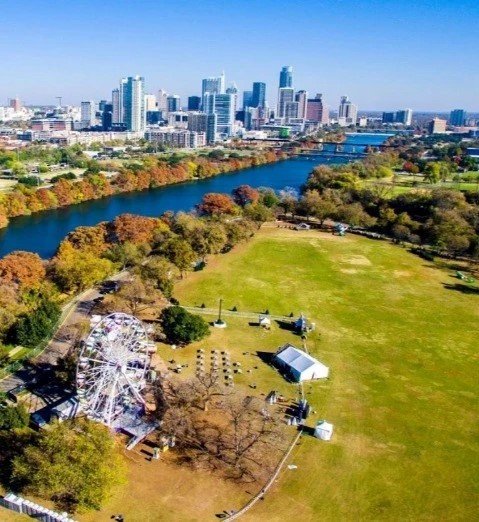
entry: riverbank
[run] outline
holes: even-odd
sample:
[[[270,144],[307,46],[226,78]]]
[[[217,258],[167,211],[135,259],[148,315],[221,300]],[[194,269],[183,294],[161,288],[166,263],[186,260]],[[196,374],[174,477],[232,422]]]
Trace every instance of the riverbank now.
[[[84,202],[120,194],[147,190],[188,181],[210,178],[219,175],[277,162],[292,157],[280,151],[269,151],[243,156],[231,154],[226,158],[211,159],[207,157],[185,158],[178,160],[173,156],[167,161],[149,156],[140,164],[133,164],[112,178],[102,172],[88,173],[80,180],[61,179],[51,187],[36,189],[18,185],[11,193],[0,196],[0,229],[8,226],[10,218],[25,216],[48,210],[66,207]]]

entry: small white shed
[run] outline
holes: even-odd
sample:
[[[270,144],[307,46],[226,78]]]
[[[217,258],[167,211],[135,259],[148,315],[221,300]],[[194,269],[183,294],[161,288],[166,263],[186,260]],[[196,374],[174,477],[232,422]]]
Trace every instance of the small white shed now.
[[[315,427],[314,436],[322,440],[328,441],[331,439],[333,432],[333,425],[324,420],[320,420]]]
[[[258,321],[260,326],[265,328],[268,329],[269,329],[271,325],[271,321],[269,317],[265,315],[259,315],[259,321]]]

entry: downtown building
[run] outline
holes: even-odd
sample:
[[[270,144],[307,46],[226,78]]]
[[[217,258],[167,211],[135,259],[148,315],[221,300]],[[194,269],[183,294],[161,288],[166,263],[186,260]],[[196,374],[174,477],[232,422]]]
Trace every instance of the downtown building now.
[[[357,121],[357,106],[351,102],[347,96],[341,96],[340,103],[338,113],[338,124],[341,126],[345,126],[356,125]]]
[[[139,133],[144,132],[146,125],[145,94],[145,89],[144,78],[139,76],[134,76],[121,79],[119,88],[112,91],[112,126],[116,128]]]
[[[145,133],[145,138],[150,142],[169,146],[174,148],[193,149],[200,147],[204,147],[206,144],[206,134],[203,132],[198,132],[170,127],[161,127],[156,129],[148,129]]]
[[[322,94],[318,92],[314,98],[309,98],[307,101],[306,120],[319,123],[323,125],[329,125],[329,110],[327,106],[323,103]]]

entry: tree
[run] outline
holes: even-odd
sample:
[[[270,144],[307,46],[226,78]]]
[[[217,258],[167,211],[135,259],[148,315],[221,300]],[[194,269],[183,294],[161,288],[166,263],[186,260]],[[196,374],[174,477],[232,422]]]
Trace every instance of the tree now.
[[[57,304],[45,298],[43,298],[36,310],[26,314],[21,315],[13,326],[9,335],[14,342],[23,346],[33,347],[37,345],[43,340],[51,335],[56,324],[60,316],[61,311]]]
[[[163,310],[159,316],[160,324],[169,343],[183,345],[200,340],[210,334],[208,325],[202,317],[193,314],[178,306],[171,306]]]
[[[115,219],[113,223],[114,230],[117,237],[120,242],[130,242],[137,245],[147,243],[151,243],[156,228],[161,228],[162,225],[159,219],[129,214],[122,214]]]
[[[165,297],[170,298],[172,295],[175,279],[179,276],[178,268],[167,259],[161,256],[151,256],[144,263],[139,266],[136,272],[139,274],[143,281],[150,282],[158,289],[162,292]]]
[[[9,406],[5,404],[0,404],[0,430],[5,430],[9,431],[14,429],[21,428],[28,426],[30,418],[28,411],[25,408],[23,404],[21,404],[14,406]]]
[[[134,277],[132,280],[124,283],[116,294],[113,296],[112,303],[113,308],[118,311],[124,311],[135,316],[142,311],[152,307],[156,299],[160,298],[161,294],[156,290],[151,282],[144,282],[138,277]]]
[[[125,481],[125,466],[115,446],[115,440],[107,428],[96,422],[84,420],[79,420],[72,423],[68,422],[53,424],[50,428],[39,433],[34,442],[27,445],[21,454],[14,458],[12,466],[12,481],[18,485],[22,491],[55,501],[60,508],[70,511],[92,509],[100,509],[102,504],[109,496],[113,487]]]
[[[192,268],[192,264],[196,260],[196,256],[191,245],[185,240],[177,237],[169,240],[160,248],[160,252],[176,266],[180,271],[181,278],[184,274],[184,273]]]
[[[257,203],[248,204],[244,207],[243,212],[244,217],[248,219],[257,224],[258,228],[260,228],[262,224],[273,219],[273,214],[272,210],[268,207],[261,203],[257,202]]]
[[[151,250],[148,244],[136,245],[128,241],[121,243],[114,243],[102,256],[110,260],[115,263],[118,263],[122,270],[129,267],[139,266]]]
[[[3,282],[17,284],[22,288],[38,288],[45,278],[46,272],[44,264],[40,257],[36,254],[31,252],[15,251],[0,260],[0,277]]]
[[[248,185],[242,185],[232,190],[233,199],[238,206],[244,207],[248,204],[256,204],[260,198],[260,193]]]
[[[424,170],[424,177],[425,181],[430,182],[428,183],[434,184],[438,183],[441,173],[441,167],[439,163],[437,162],[429,162],[426,166]]]
[[[200,214],[210,216],[219,216],[225,214],[229,215],[237,213],[237,208],[232,198],[225,194],[213,193],[209,193],[204,195],[201,202],[196,207]]]

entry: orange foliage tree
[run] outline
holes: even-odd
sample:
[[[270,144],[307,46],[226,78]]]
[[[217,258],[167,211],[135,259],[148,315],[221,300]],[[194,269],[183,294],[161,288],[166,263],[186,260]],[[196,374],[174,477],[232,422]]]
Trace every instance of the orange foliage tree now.
[[[201,203],[196,206],[199,213],[203,215],[216,216],[224,214],[233,214],[237,213],[237,207],[231,197],[225,194],[217,193],[209,193],[204,195]]]
[[[18,284],[22,288],[38,288],[45,278],[46,272],[44,264],[40,257],[36,254],[31,252],[18,251],[14,251],[0,260],[0,278],[2,282]]]

